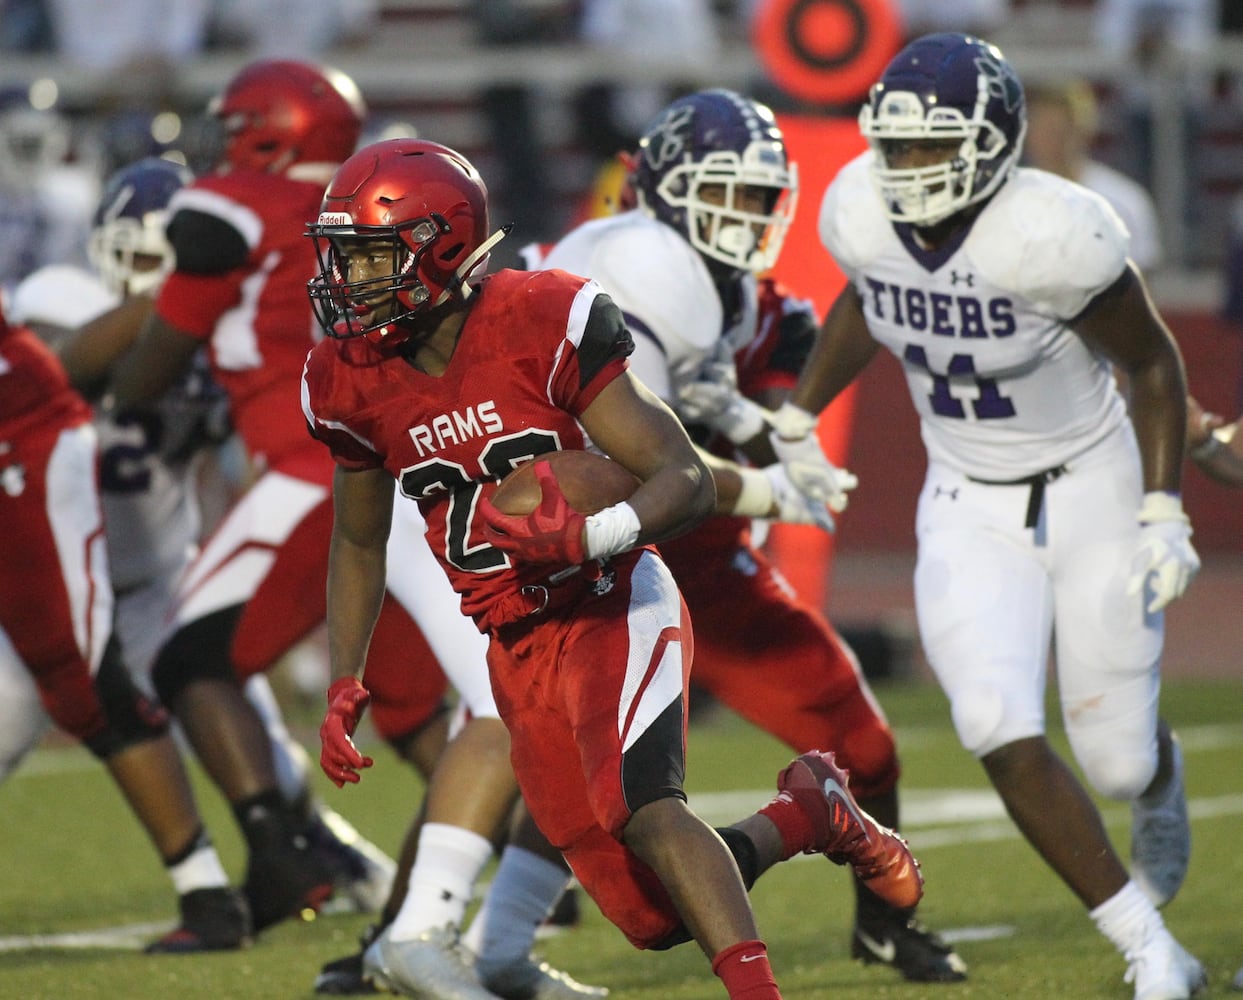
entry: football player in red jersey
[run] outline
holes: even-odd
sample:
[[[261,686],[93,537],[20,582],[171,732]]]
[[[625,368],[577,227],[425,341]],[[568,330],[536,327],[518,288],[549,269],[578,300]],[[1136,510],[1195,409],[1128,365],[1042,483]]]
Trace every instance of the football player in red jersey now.
[[[328,445],[338,465],[328,591],[329,641],[334,679],[322,733],[322,767],[335,782],[355,781],[369,764],[349,739],[368,699],[360,677],[383,592],[394,478],[403,497],[417,502],[427,521],[430,545],[469,613],[489,639],[488,664],[498,707],[510,732],[514,769],[530,812],[604,913],[640,948],[660,948],[695,939],[732,996],[769,1000],[780,997],[745,891],[769,866],[805,850],[851,866],[882,895],[899,905],[915,905],[923,881],[904,843],[858,808],[830,754],[805,753],[780,773],[778,797],[737,824],[714,831],[687,808],[683,789],[687,691],[692,645],[689,617],[671,576],[650,543],[687,530],[717,507],[732,511],[743,484],[737,465],[704,462],[674,415],[626,370],[633,343],[619,311],[596,283],[561,271],[481,273],[500,232],[490,234],[486,187],[471,164],[451,149],[421,140],[399,139],[367,146],[341,166],[312,228],[322,265],[310,292],[327,337],[310,352],[303,378],[303,409],[313,433]],[[488,502],[498,483],[515,465],[549,451],[592,446],[613,457],[642,481],[632,498],[586,517],[571,510],[551,477],[541,477],[543,501],[528,517],[504,515]],[[407,989],[408,954],[383,933],[365,955],[377,984]]]
[[[149,946],[149,952],[183,952],[238,948],[250,942],[251,926],[245,899],[231,887],[199,816],[181,759],[168,729],[168,714],[134,688],[113,632],[113,604],[97,479],[97,439],[88,405],[70,385],[61,365],[29,328],[9,325],[0,313],[0,507],[8,532],[0,568],[0,678],[24,668],[34,678],[42,708],[62,730],[81,741],[104,765],[151,838],[180,896],[181,925]],[[7,774],[30,745],[27,734],[7,727],[0,735],[0,775]],[[6,694],[20,694],[28,688],[6,686]],[[25,717],[43,719],[37,705]]]
[[[733,91],[713,88],[673,100],[650,125],[635,152],[622,158],[629,171],[618,200],[624,211],[578,225],[545,252],[542,264],[596,277],[622,311],[637,341],[631,365],[639,378],[673,407],[694,439],[721,456],[747,452],[761,461],[774,412],[792,389],[813,341],[817,322],[809,303],[797,301],[765,274],[775,264],[798,187],[796,166],[789,162],[782,133],[768,107]],[[661,551],[685,597],[697,630],[694,682],[721,702],[797,751],[832,747],[862,807],[886,825],[897,827],[899,764],[894,736],[849,647],[820,613],[801,601],[752,538],[750,518],[713,517],[690,533],[661,544]],[[959,981],[968,969],[959,955],[908,911],[892,908],[856,880],[856,916],[850,951],[863,961],[887,964],[912,981]]]
[[[265,59],[242,68],[211,107],[227,137],[220,164],[173,196],[167,233],[176,253],[176,266],[159,291],[151,318],[112,373],[116,409],[131,409],[159,398],[206,344],[213,377],[229,396],[231,416],[252,465],[253,483],[233,505],[182,580],[170,633],[156,658],[152,677],[161,699],[177,715],[204,766],[231,803],[250,850],[246,889],[258,929],[322,903],[342,873],[339,854],[317,838],[306,814],[282,800],[262,720],[242,695],[242,682],[272,665],[324,619],[323,577],[330,531],[332,462],[308,435],[296,405],[301,369],[317,329],[304,290],[316,262],[303,233],[336,166],[352,152],[363,124],[364,104],[353,82],[341,73],[301,62]],[[425,655],[426,645],[398,599],[385,600],[370,679],[377,694],[376,727],[426,772],[439,758],[444,732],[441,697],[446,680]],[[445,797],[434,819],[470,835],[469,851],[487,861],[493,829],[506,818],[517,789],[504,757],[508,738],[496,717],[485,678],[474,692],[457,687],[477,715],[467,728],[475,739],[499,747],[499,764],[462,748],[472,766],[471,793]],[[432,643],[441,656],[477,663],[484,655],[482,640],[458,612],[445,585],[447,614],[432,606],[429,588],[419,612],[445,635]]]

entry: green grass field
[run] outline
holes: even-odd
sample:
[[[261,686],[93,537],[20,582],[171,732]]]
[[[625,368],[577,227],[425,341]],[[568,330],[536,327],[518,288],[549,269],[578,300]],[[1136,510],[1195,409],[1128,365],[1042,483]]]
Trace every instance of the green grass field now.
[[[752,896],[786,1000],[855,1000],[866,997],[1027,1000],[1031,998],[1130,998],[1122,960],[1096,932],[1085,912],[1020,839],[1002,814],[980,768],[957,747],[939,691],[922,683],[877,688],[903,748],[905,830],[927,874],[924,922],[954,936],[972,971],[966,984],[933,987],[906,984],[889,970],[857,965],[847,954],[853,895],[845,872],[820,859],[800,858],[767,874]],[[0,789],[0,840],[7,863],[0,884],[0,998],[15,1000],[229,1000],[309,997],[320,964],[351,949],[367,917],[339,914],[272,929],[253,949],[237,954],[149,958],[137,953],[138,942],[174,917],[175,900],[156,859],[103,771],[78,749],[43,749]],[[1228,996],[1230,978],[1243,960],[1243,836],[1243,685],[1241,681],[1167,683],[1164,714],[1185,738],[1195,842],[1189,882],[1165,911],[1170,928],[1210,967],[1210,996]],[[546,958],[586,982],[609,985],[614,999],[722,1000],[723,990],[693,945],[658,955],[635,952],[588,902],[582,927],[540,944]],[[712,822],[726,822],[763,801],[789,753],[728,715],[718,713],[693,727],[689,783],[693,804]],[[379,748],[377,765],[361,785],[339,792],[323,780],[319,786],[329,801],[378,843],[394,849],[417,800],[419,786],[412,774]],[[234,825],[217,793],[196,774],[201,803],[229,871],[238,879],[244,864]],[[1123,807],[1103,802],[1105,818],[1120,848],[1127,847],[1128,815]],[[109,932],[93,947],[87,932]]]

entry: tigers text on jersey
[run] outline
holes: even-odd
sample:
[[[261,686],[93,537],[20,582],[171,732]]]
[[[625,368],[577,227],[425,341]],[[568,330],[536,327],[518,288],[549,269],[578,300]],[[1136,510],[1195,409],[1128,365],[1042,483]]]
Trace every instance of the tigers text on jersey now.
[[[303,378],[303,410],[313,433],[328,445],[338,463],[347,469],[384,468],[394,476],[403,495],[420,502],[430,546],[462,598],[462,610],[485,626],[486,614],[499,598],[533,577],[529,569],[521,579],[506,556],[486,543],[475,515],[479,499],[495,490],[497,482],[520,462],[549,451],[580,448],[589,444],[577,419],[603,388],[625,370],[632,343],[618,310],[595,283],[560,271],[501,271],[481,281],[447,370],[437,378],[420,372],[399,353],[382,354],[365,339],[324,340],[309,353]]]
[[[581,224],[550,249],[541,266],[559,268],[595,279],[618,305],[637,340],[633,369],[639,380],[668,403],[676,399],[678,386],[697,379],[705,363],[740,350],[752,341],[756,326],[756,285],[750,274],[742,277],[739,315],[726,318],[720,295],[701,256],[675,229],[636,210]],[[658,350],[643,350],[644,341],[652,343]]]
[[[845,166],[826,192],[819,216],[820,238],[858,292],[871,336],[901,360],[930,458],[979,479],[1012,480],[1057,467],[1104,439],[1126,419],[1125,405],[1106,361],[1073,333],[1073,319],[1123,274],[1127,264],[1127,230],[1104,200],[1072,182],[1038,171],[1019,169],[965,230],[935,252],[922,250],[909,227],[890,223],[869,177],[870,151]]]
[[[305,449],[307,436],[296,406],[299,380],[306,353],[320,337],[305,287],[318,268],[314,248],[304,234],[307,221],[318,215],[324,185],[255,171],[234,171],[226,174],[205,176],[175,194],[169,204],[169,235],[179,263],[160,291],[155,309],[167,323],[208,343],[213,377],[229,396],[232,419],[253,460],[273,464],[292,451]]]

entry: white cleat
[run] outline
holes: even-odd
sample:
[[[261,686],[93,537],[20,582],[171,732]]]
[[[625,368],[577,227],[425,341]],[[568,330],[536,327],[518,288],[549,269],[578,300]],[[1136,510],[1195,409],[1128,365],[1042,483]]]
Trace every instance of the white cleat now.
[[[1132,802],[1131,855],[1133,880],[1155,906],[1160,907],[1169,902],[1181,887],[1188,871],[1191,849],[1191,833],[1185,793],[1183,753],[1177,737],[1171,732],[1172,770],[1164,786]]]
[[[591,986],[579,983],[566,973],[557,970],[533,956],[490,969],[487,963],[476,962],[476,970],[487,989],[503,1000],[583,1000],[608,997],[608,988]]]
[[[364,976],[376,986],[399,995],[426,1000],[496,1000],[495,995],[482,987],[459,945],[455,931],[447,926],[426,932],[413,940],[394,941],[389,937],[390,929],[386,929],[364,952],[363,961]]]
[[[337,859],[339,870],[334,882],[335,896],[323,912],[379,913],[386,904],[396,875],[396,862],[378,847],[367,839],[344,817],[321,803],[316,803],[315,810],[320,833],[316,834],[323,848]]]
[[[1124,980],[1135,985],[1134,1000],[1189,1000],[1207,985],[1207,974],[1202,964],[1179,944],[1166,929],[1162,928],[1150,938],[1141,949],[1127,955],[1129,967]]]

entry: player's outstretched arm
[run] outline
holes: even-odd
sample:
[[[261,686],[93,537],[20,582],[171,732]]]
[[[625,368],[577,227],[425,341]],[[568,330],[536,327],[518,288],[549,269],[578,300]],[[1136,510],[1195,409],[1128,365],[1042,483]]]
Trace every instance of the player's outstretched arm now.
[[[153,313],[147,320],[133,345],[117,361],[109,387],[116,407],[121,410],[154,402],[168,390],[188,367],[193,356],[201,344],[200,340],[172,326]]]
[[[327,624],[332,683],[327,691],[328,707],[320,729],[322,770],[338,787],[359,781],[359,770],[372,766],[373,760],[359,753],[351,738],[370,697],[360,680],[385,589],[385,554],[391,520],[394,491],[391,477],[382,469],[351,471],[337,468],[333,483],[334,517],[329,559],[327,593]]]
[[[1180,501],[1181,473],[1186,434],[1187,388],[1181,355],[1170,331],[1159,316],[1135,267],[1128,264],[1128,269],[1109,290],[1101,294],[1075,324],[1075,331],[1125,373],[1131,389],[1130,410],[1142,460],[1144,497],[1137,515],[1140,525],[1138,545],[1130,570],[1129,593],[1144,596],[1146,611],[1155,614],[1184,593],[1201,566],[1191,542],[1191,526]]]

